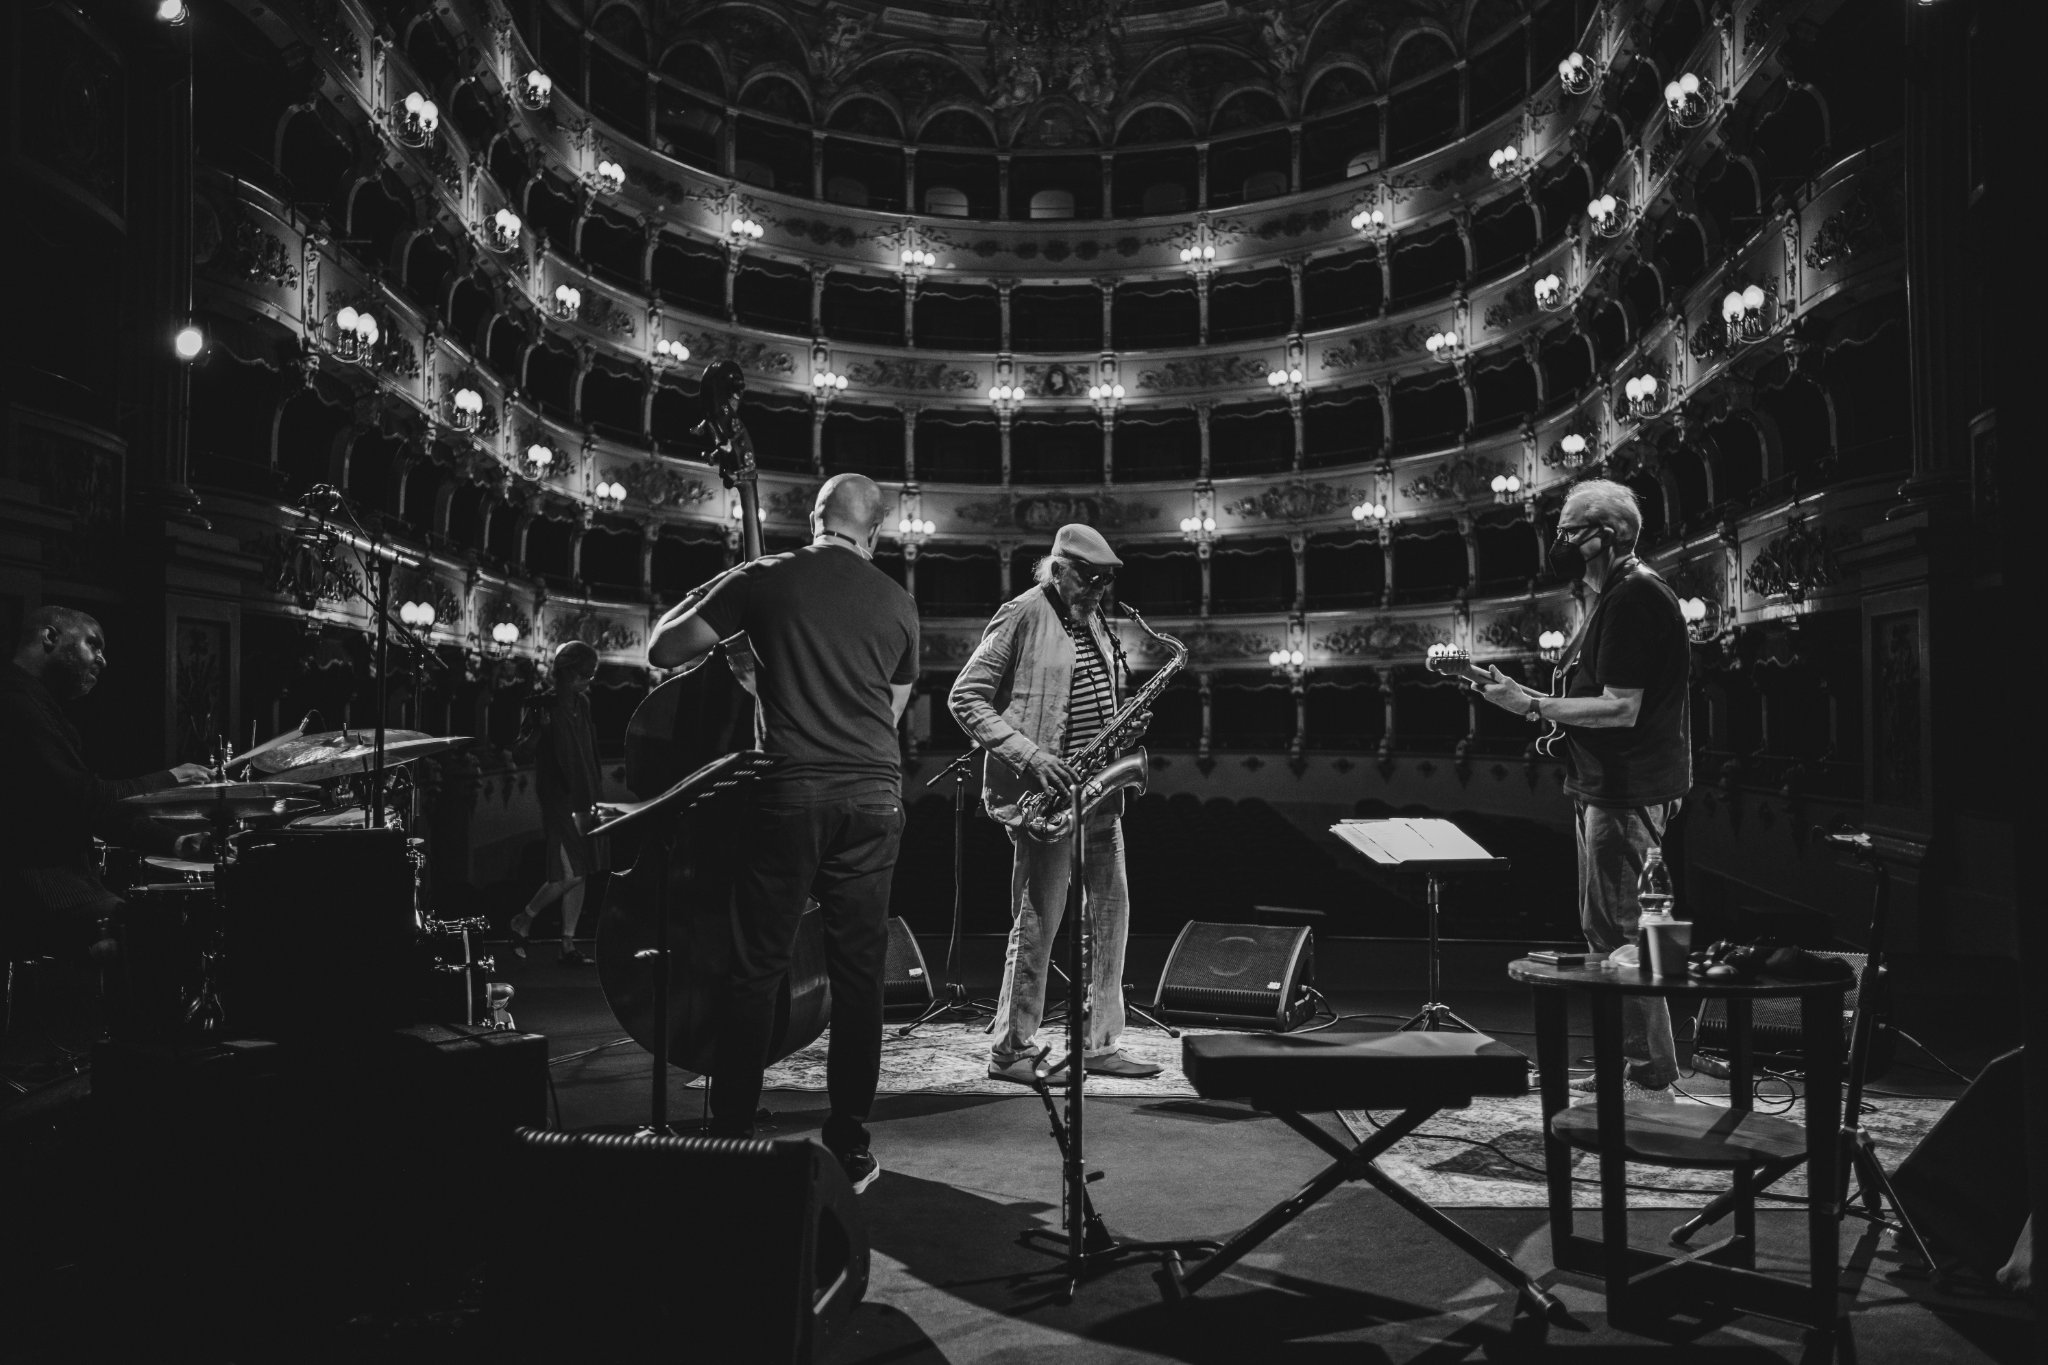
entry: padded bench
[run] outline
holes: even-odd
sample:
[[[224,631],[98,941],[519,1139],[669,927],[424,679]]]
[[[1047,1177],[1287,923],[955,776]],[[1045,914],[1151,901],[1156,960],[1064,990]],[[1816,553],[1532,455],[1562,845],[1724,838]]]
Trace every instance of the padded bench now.
[[[1183,1040],[1183,1070],[1200,1096],[1246,1102],[1275,1115],[1336,1159],[1304,1187],[1233,1236],[1191,1270],[1170,1256],[1167,1265],[1168,1288],[1180,1295],[1192,1294],[1341,1184],[1363,1179],[1479,1261],[1545,1317],[1559,1317],[1561,1305],[1501,1250],[1489,1246],[1376,1166],[1376,1158],[1443,1109],[1467,1107],[1475,1097],[1515,1097],[1527,1092],[1528,1059],[1521,1053],[1482,1034],[1454,1032],[1322,1033],[1298,1035],[1223,1034],[1188,1037]],[[1303,1115],[1340,1109],[1400,1110],[1399,1114],[1365,1139],[1352,1145]]]

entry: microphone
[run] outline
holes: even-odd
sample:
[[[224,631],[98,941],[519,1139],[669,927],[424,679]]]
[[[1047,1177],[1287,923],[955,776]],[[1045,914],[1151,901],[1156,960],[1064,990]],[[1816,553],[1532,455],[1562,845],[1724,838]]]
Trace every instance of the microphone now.
[[[301,734],[320,733],[324,728],[320,713],[316,710],[309,710],[299,724]]]

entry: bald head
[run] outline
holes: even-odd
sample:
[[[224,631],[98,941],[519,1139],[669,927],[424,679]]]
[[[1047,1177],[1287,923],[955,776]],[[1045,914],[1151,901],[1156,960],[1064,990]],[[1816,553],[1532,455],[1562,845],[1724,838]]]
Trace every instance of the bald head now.
[[[16,639],[12,662],[21,670],[39,678],[58,696],[69,699],[83,696],[91,690],[105,666],[103,631],[96,619],[81,610],[47,604],[27,614]]]
[[[843,473],[828,479],[819,490],[812,514],[814,532],[837,532],[866,547],[882,523],[886,508],[884,493],[872,479],[858,473]]]

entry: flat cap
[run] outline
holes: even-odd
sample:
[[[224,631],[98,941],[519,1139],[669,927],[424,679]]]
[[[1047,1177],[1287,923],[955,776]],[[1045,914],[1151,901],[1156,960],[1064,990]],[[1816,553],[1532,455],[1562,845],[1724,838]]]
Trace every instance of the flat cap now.
[[[1069,560],[1101,567],[1120,567],[1122,563],[1103,536],[1090,526],[1078,523],[1071,523],[1059,528],[1053,544],[1053,554]]]

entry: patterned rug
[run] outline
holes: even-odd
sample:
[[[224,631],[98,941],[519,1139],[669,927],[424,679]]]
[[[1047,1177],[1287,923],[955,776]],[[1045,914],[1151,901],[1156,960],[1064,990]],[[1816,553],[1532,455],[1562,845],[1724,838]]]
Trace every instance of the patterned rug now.
[[[894,1021],[885,1026],[879,1091],[883,1094],[1030,1094],[1029,1088],[985,1075],[991,1038],[978,1023],[937,1021],[921,1026],[910,1038],[898,1037]],[[1122,1051],[1134,1059],[1159,1064],[1164,1069],[1157,1077],[1139,1080],[1091,1075],[1086,1092],[1093,1097],[1190,1098],[1196,1093],[1180,1069],[1180,1041],[1150,1027],[1131,1027],[1121,1038]],[[766,1090],[824,1091],[828,1035],[768,1069],[763,1083]],[[1060,1051],[1066,1043],[1063,1029],[1056,1027],[1041,1028],[1037,1042]],[[1186,1029],[1183,1035],[1215,1031]]]
[[[1449,1208],[1543,1207],[1547,1204],[1540,1099],[1534,1092],[1515,1099],[1478,1099],[1468,1109],[1443,1111],[1378,1161],[1382,1169],[1434,1205]],[[1628,1201],[1631,1208],[1695,1209],[1730,1186],[1730,1173],[1627,1163]],[[1950,1100],[1926,1098],[1894,1099],[1869,1100],[1874,1107],[1861,1120],[1887,1170],[1893,1170],[1949,1107]],[[1592,1153],[1573,1148],[1574,1208],[1600,1208],[1598,1161]],[[1774,1184],[1771,1192],[1802,1196],[1807,1192],[1803,1167]],[[1363,1111],[1343,1111],[1339,1116],[1357,1138],[1372,1130]],[[1797,1106],[1786,1117],[1800,1119]],[[1374,1113],[1383,1122],[1392,1114]],[[1680,1097],[1679,1104],[1699,1103]]]

